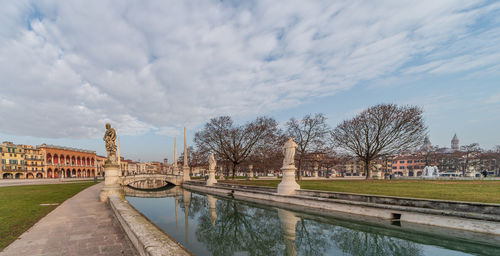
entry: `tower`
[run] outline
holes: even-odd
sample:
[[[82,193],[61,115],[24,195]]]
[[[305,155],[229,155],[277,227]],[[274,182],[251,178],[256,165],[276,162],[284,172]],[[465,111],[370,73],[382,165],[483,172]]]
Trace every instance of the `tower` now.
[[[454,151],[458,151],[459,149],[459,140],[456,134],[455,134],[451,141],[451,149]]]
[[[432,150],[432,144],[430,140],[428,135],[427,135],[424,140],[424,142],[421,148],[421,151],[428,152]]]

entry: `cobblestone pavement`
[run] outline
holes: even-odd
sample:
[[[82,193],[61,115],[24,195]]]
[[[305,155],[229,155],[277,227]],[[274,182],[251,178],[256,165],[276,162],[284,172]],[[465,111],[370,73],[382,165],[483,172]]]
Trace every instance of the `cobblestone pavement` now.
[[[13,255],[17,256],[22,255],[28,256],[43,255],[137,255],[136,250],[128,239],[117,221],[114,217],[112,212],[106,204],[99,201],[99,192],[104,183],[101,183],[86,189],[73,197],[69,199],[43,218],[0,253],[1,256]]]

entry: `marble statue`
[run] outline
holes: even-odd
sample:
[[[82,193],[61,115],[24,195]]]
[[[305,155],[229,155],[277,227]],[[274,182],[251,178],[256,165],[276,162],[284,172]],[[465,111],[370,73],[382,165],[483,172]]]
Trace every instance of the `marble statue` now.
[[[283,162],[283,167],[294,165],[294,161],[295,151],[298,146],[293,140],[294,139],[290,137],[283,147],[283,153],[284,157]]]
[[[215,178],[215,173],[216,163],[213,152],[212,154],[211,152],[209,159],[209,168],[208,172],[209,176],[206,182],[207,187],[208,186],[211,186],[218,182],[217,181]]]
[[[437,166],[426,166],[423,171],[422,176],[425,177],[431,178],[434,177],[439,177],[439,174],[440,176],[439,170]]]
[[[283,166],[281,169],[283,174],[282,179],[280,183],[277,190],[278,194],[287,195],[294,194],[297,189],[300,189],[300,185],[296,182],[295,177],[296,168],[294,162],[295,151],[298,145],[293,141],[293,138],[289,138],[287,142],[283,145],[283,153],[284,157],[283,162]]]
[[[111,128],[111,126],[108,122],[106,125],[106,131],[104,136],[103,139],[105,141],[105,145],[107,153],[107,161],[111,162],[112,163],[117,163],[116,154],[117,147],[116,142],[116,132],[114,128]]]
[[[112,126],[108,122],[106,125],[106,131],[103,140],[104,140],[107,153],[107,159],[104,164],[104,173],[105,177],[104,184],[100,192],[100,198],[101,202],[106,202],[110,196],[118,196],[123,199],[124,197],[124,192],[120,184],[121,170],[117,160],[117,144],[116,142],[117,138],[115,129],[110,127]]]
[[[215,157],[214,159],[214,155],[212,152],[209,159],[209,170],[215,170],[216,164]]]

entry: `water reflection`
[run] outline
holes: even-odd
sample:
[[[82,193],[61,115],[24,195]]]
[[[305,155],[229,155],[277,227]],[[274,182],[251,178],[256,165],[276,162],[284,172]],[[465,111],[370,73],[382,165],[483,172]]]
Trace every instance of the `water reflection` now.
[[[164,198],[147,198],[127,197],[129,202],[162,229],[196,255],[403,255],[469,255],[459,250],[480,255],[500,255],[500,248],[493,246],[477,245],[462,241],[446,241],[446,246],[452,250],[440,247],[426,237],[418,234],[408,234],[379,227],[372,227],[365,224],[341,221],[333,218],[319,217],[298,212],[248,203],[221,197],[197,194],[177,187],[177,191],[166,193]],[[179,209],[184,211],[184,228],[179,229],[178,214]],[[175,217],[175,221],[168,216]]]
[[[297,255],[296,250],[295,244],[296,232],[296,225],[300,218],[299,218],[292,212],[287,210],[279,209],[278,210],[278,216],[280,220],[281,224],[281,227],[283,231],[283,235],[285,244],[286,251],[285,249],[286,255],[294,256]]]

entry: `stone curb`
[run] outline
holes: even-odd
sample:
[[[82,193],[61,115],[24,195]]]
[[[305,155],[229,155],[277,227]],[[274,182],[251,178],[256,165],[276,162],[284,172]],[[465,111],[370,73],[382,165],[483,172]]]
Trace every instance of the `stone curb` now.
[[[117,196],[110,196],[108,199],[109,204],[115,216],[137,251],[142,256],[153,256],[186,255],[192,255],[181,245],[153,224],[145,217],[141,214],[126,201]]]

